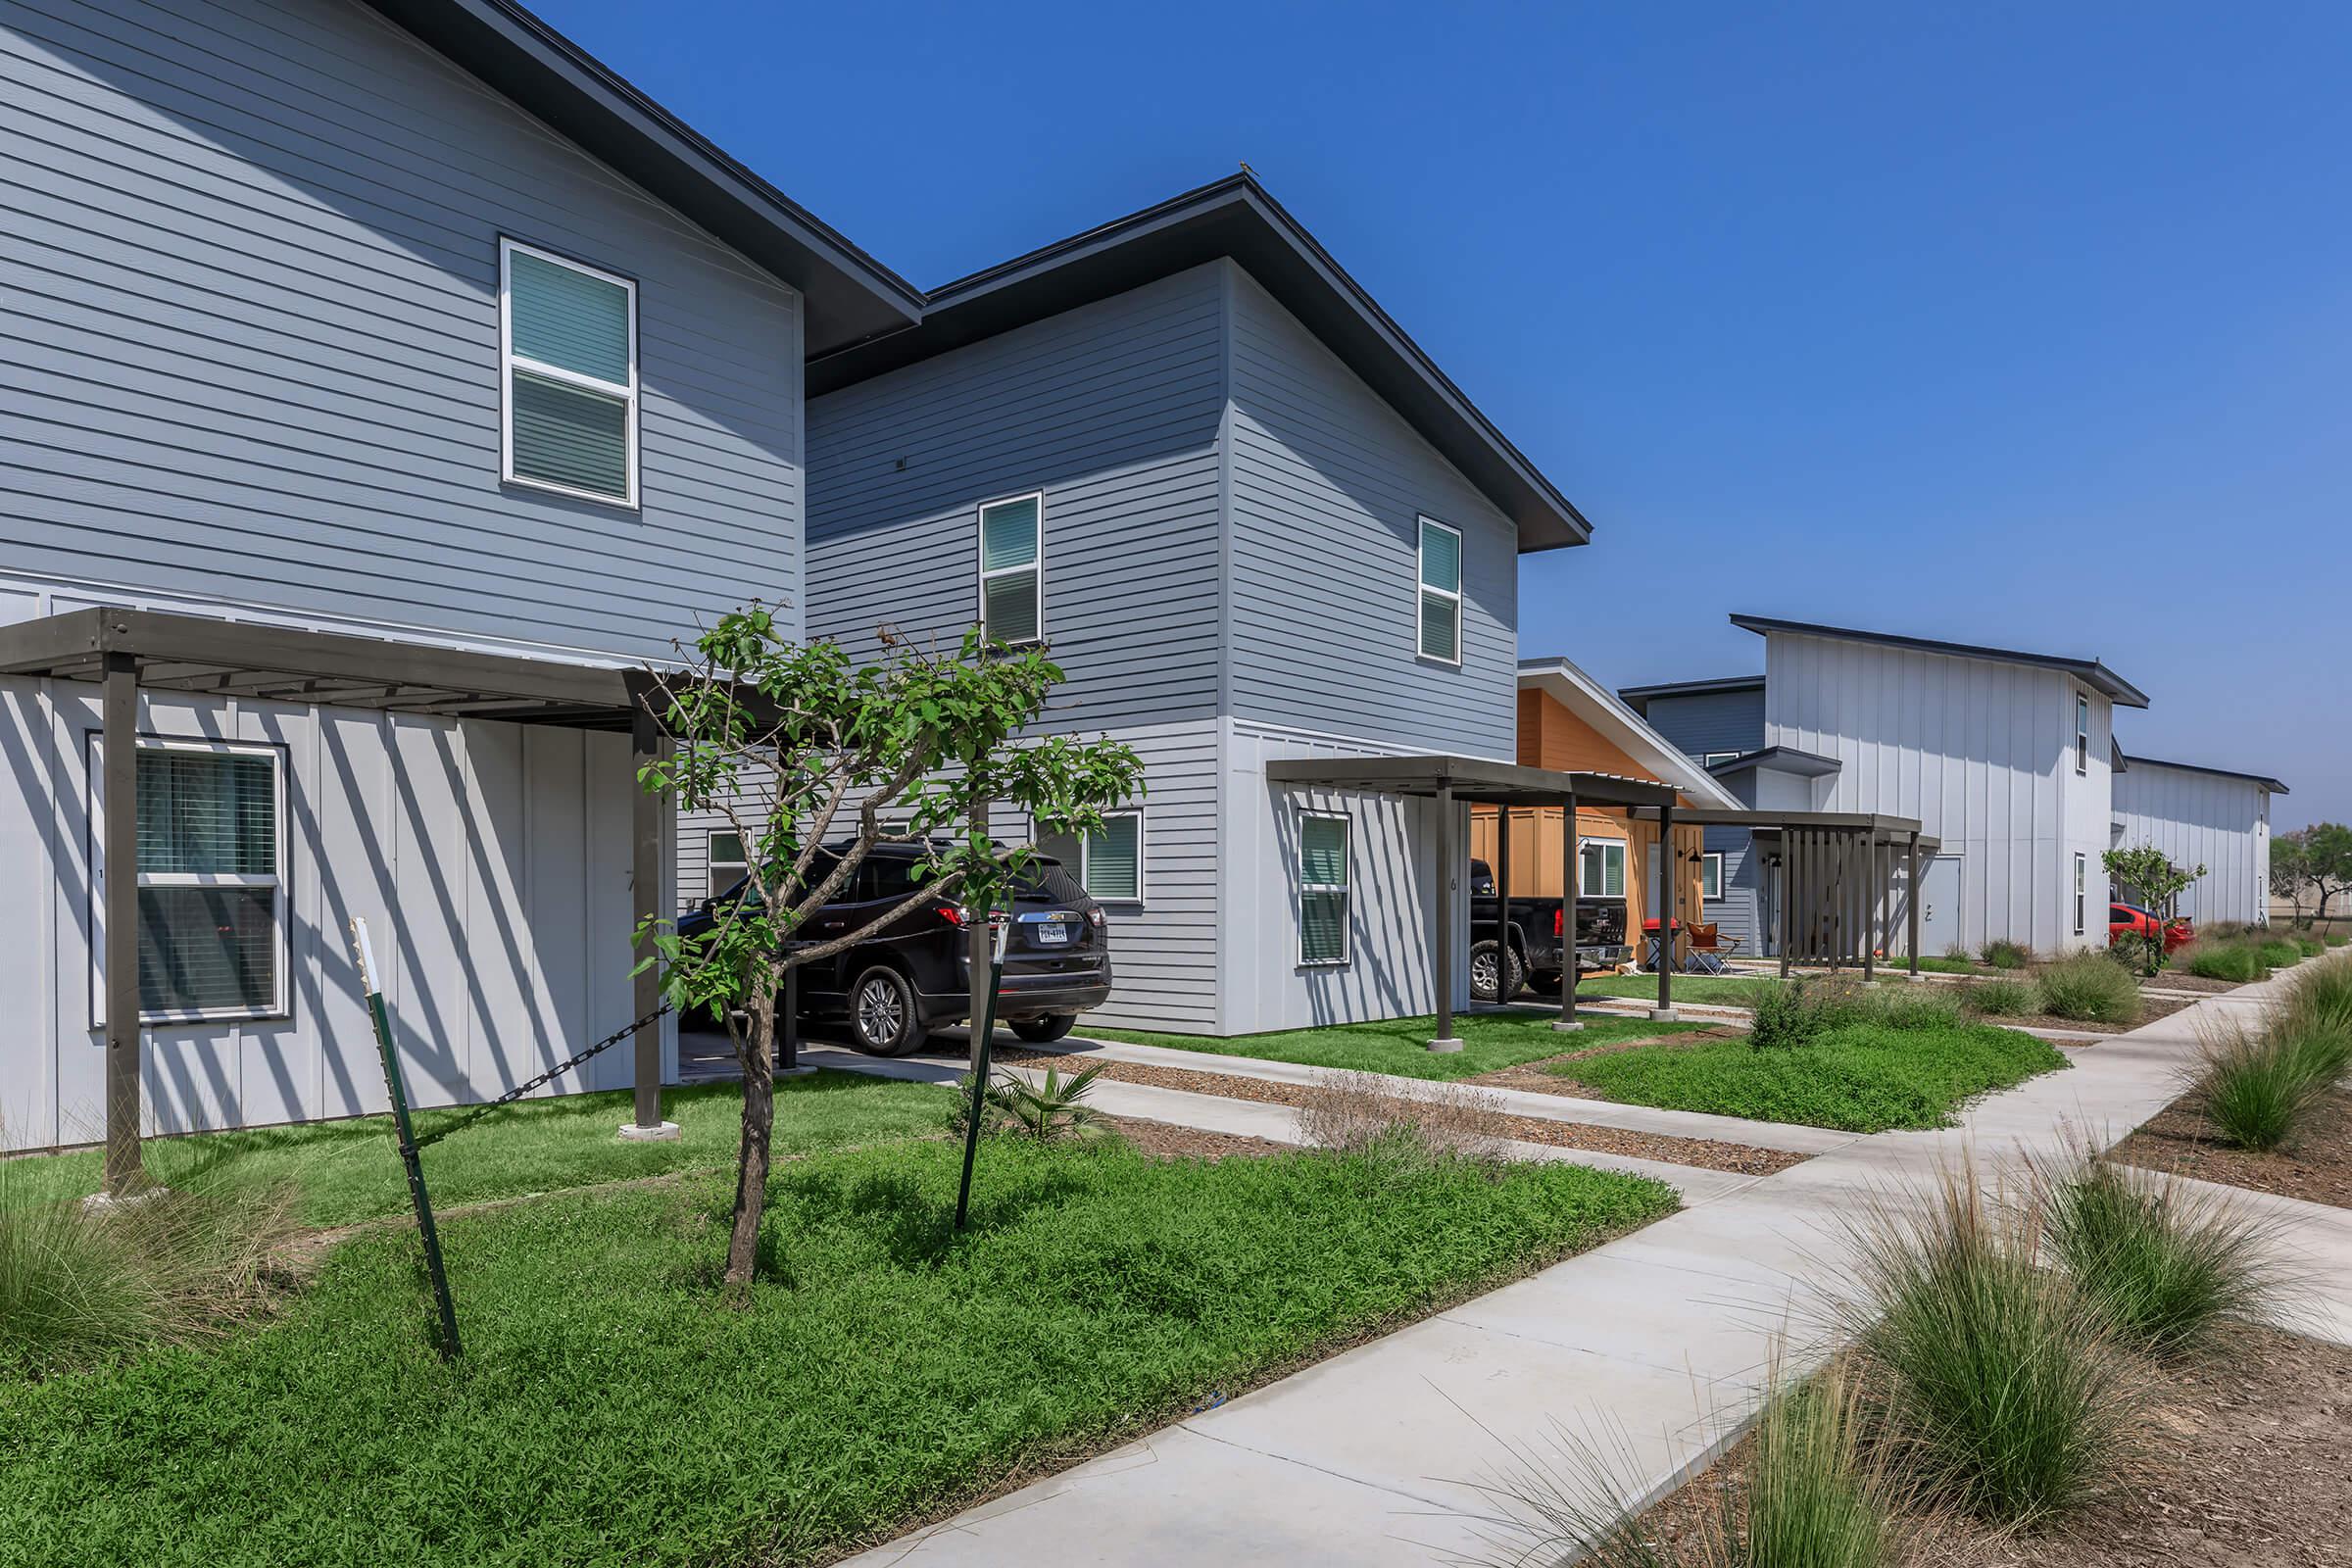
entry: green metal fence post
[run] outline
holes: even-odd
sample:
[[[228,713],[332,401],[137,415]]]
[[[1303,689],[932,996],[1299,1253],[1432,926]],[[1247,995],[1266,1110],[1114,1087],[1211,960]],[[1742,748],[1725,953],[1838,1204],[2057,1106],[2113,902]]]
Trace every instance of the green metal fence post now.
[[[398,1141],[421,1239],[428,1275],[435,1298],[440,1326],[439,1352],[444,1360],[460,1357],[462,1348],[450,1291],[387,1010],[374,977],[375,967],[364,918],[354,918],[351,929],[363,986],[383,1065]]]

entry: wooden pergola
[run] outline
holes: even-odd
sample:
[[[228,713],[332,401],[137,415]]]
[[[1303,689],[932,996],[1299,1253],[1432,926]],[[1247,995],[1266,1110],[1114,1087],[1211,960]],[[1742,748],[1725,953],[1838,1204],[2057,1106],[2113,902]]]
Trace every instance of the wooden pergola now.
[[[1662,842],[1670,842],[1673,823],[1690,818],[1675,807],[1676,791],[1669,785],[1604,773],[1560,771],[1453,756],[1326,757],[1273,760],[1267,764],[1268,782],[1290,789],[1321,789],[1432,799],[1437,803],[1437,858],[1441,871],[1433,886],[1433,973],[1436,995],[1436,1035],[1428,1044],[1433,1052],[1458,1052],[1464,1043],[1453,1034],[1453,895],[1468,866],[1468,850],[1455,831],[1455,804],[1563,808],[1565,822],[1574,824],[1579,805],[1651,809],[1659,816]],[[1508,915],[1511,881],[1509,833],[1500,833],[1494,867],[1497,907]],[[1563,890],[1576,888],[1576,833],[1563,833]],[[1657,1012],[1672,1017],[1671,965],[1659,966]],[[1563,988],[1561,1028],[1577,1028],[1573,972]],[[1573,970],[1575,898],[1567,891],[1563,939]],[[1673,878],[1666,875],[1661,915],[1673,919]]]
[[[1782,871],[1776,934],[1782,976],[1788,976],[1795,960],[1858,966],[1866,979],[1875,977],[1878,950],[1886,931],[1887,902],[1898,865],[1903,869],[1909,973],[1919,973],[1919,861],[1937,853],[1940,840],[1923,832],[1919,819],[1880,813],[1741,809],[1691,809],[1677,813],[1676,820],[1702,825],[1748,828],[1759,852]]]
[[[102,889],[106,1189],[119,1196],[141,1184],[141,1018],[137,940],[137,715],[141,690],[630,733],[638,767],[666,744],[648,700],[650,680],[643,672],[289,626],[116,608],[59,613],[0,628],[0,674],[94,682],[101,686]],[[661,916],[663,802],[637,790],[632,807],[632,875],[636,919]],[[662,1131],[660,1024],[649,1020],[634,1033],[634,1129],[649,1136]],[[658,979],[649,965],[634,977],[634,1012],[651,1015],[659,1004]]]

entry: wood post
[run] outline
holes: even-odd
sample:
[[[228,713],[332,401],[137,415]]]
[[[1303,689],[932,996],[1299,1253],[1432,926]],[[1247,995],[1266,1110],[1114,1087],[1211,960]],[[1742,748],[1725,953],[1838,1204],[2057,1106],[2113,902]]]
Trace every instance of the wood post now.
[[[1578,961],[1577,957],[1579,874],[1582,865],[1578,846],[1576,799],[1572,792],[1562,798],[1563,821],[1561,933],[1561,1013],[1553,1028],[1571,1032],[1582,1027],[1577,1015]]]
[[[1658,821],[1660,879],[1658,918],[1660,934],[1657,998],[1652,1017],[1663,1020],[1673,1018],[1672,976],[1675,965],[1675,919],[1679,871],[1673,845],[1673,807],[1670,801],[1660,805]]]
[[[146,1184],[141,1146],[142,1097],[141,1024],[137,942],[138,915],[136,722],[139,667],[131,655],[110,652],[104,656],[102,710],[102,784],[105,813],[100,864],[103,877],[106,1144],[103,1164],[105,1192],[120,1198]]]
[[[1789,977],[1791,965],[1791,925],[1789,914],[1793,883],[1794,831],[1785,827],[1781,834],[1781,850],[1779,873],[1776,879],[1777,906],[1775,912],[1778,945],[1780,952],[1780,975],[1785,980]]]
[[[1908,963],[1911,975],[1915,978],[1920,974],[1920,892],[1918,853],[1920,836],[1916,830],[1909,835],[1907,851],[1906,887]]]
[[[632,881],[636,924],[662,917],[663,810],[667,797],[642,787],[642,768],[659,758],[666,743],[653,707],[650,689],[640,684],[634,689],[631,718],[632,765]],[[633,976],[633,1012],[640,1020],[633,1038],[633,1118],[629,1131],[640,1136],[656,1134],[664,1126],[662,1103],[661,1020],[646,1017],[660,1005],[659,975],[651,964]]]
[[[1436,990],[1436,1032],[1428,1047],[1435,1052],[1456,1052],[1463,1046],[1454,1033],[1451,985],[1454,931],[1454,893],[1463,857],[1456,841],[1454,793],[1450,782],[1440,784],[1435,795],[1437,870],[1434,880],[1435,893],[1433,973]]]
[[[1875,964],[1881,909],[1880,848],[1874,830],[1865,830],[1859,839],[1863,850],[1864,871],[1860,889],[1867,912],[1862,926],[1862,949],[1865,982],[1875,979]]]
[[[1512,862],[1510,811],[1507,803],[1497,806],[1498,832],[1494,872],[1497,916],[1494,933],[1497,949],[1497,1003],[1509,1002],[1510,996],[1507,981],[1511,958],[1510,928],[1510,903]]]

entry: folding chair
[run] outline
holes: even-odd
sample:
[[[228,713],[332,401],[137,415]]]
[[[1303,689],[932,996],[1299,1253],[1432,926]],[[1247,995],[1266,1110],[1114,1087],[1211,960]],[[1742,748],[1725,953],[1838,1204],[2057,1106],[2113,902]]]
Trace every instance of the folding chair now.
[[[1723,960],[1733,955],[1740,945],[1738,937],[1726,939],[1720,934],[1719,923],[1702,924],[1692,923],[1685,926],[1689,942],[1689,954],[1685,965],[1686,972],[1715,975],[1727,973]]]

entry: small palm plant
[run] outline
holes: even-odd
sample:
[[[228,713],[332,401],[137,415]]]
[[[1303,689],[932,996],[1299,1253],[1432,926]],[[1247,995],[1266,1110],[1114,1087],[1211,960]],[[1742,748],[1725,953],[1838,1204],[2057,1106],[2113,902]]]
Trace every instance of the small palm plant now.
[[[1015,1073],[1002,1073],[988,1091],[988,1103],[1006,1127],[1042,1144],[1098,1136],[1105,1131],[1100,1111],[1083,1101],[1104,1068],[1099,1062],[1064,1078],[1057,1064],[1049,1064],[1035,1085]]]

